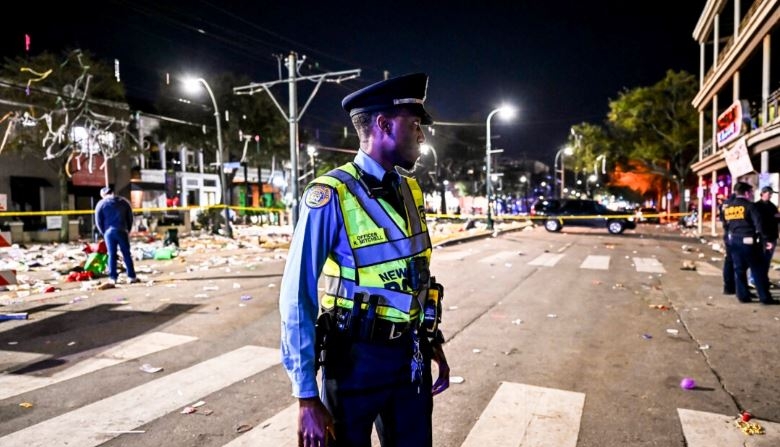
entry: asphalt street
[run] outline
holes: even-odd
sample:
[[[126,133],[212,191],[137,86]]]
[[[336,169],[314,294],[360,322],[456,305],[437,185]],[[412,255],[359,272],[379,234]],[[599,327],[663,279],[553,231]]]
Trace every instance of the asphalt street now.
[[[436,446],[780,446],[780,387],[775,366],[780,364],[780,307],[738,303],[735,297],[721,295],[722,254],[711,246],[718,238],[697,238],[667,226],[645,225],[616,237],[601,230],[566,229],[560,234],[537,227],[492,233],[473,232],[459,242],[450,237],[434,251],[432,272],[445,287],[443,327],[453,379],[450,389],[435,399],[434,417]],[[0,446],[268,446],[295,445],[295,402],[279,356],[278,290],[286,254],[282,246],[247,244],[208,245],[171,260],[140,260],[143,283],[102,290],[71,284],[52,294],[34,294],[4,304],[0,312],[28,312],[29,319],[0,321]],[[741,412],[748,411],[764,434],[748,435],[735,424]]]

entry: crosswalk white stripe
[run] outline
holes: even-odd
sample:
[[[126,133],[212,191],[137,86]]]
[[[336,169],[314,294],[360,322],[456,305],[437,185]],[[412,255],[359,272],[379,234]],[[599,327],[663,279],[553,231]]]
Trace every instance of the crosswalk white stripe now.
[[[734,425],[735,416],[729,416],[718,414],[678,408],[678,413],[687,447],[735,446],[747,444],[747,437]],[[760,445],[780,445],[780,423],[752,420],[759,423],[765,430],[765,434],[760,436]]]
[[[113,346],[96,355],[92,352],[90,358],[79,360],[86,354],[80,353],[69,361],[75,365],[48,377],[8,374],[0,376],[0,400],[64,381],[124,362],[189,342],[198,339],[194,337],[160,332],[152,332],[128,340]]]
[[[699,275],[706,276],[722,276],[722,270],[715,267],[707,262],[701,262],[697,261],[695,264],[696,266],[696,270]]]
[[[488,256],[479,260],[480,263],[496,263],[503,262],[510,259],[518,257],[518,252],[514,251],[501,251],[489,256]]]
[[[646,258],[634,257],[633,259],[635,266],[637,272],[660,273],[666,273],[666,271],[661,263],[655,258]]]
[[[588,255],[579,268],[586,269],[609,270],[610,256]]]
[[[250,431],[235,439],[222,447],[292,447],[297,446],[297,425],[298,405],[296,402],[260,424]]]
[[[581,418],[586,395],[580,393],[507,382],[503,382],[463,443],[461,447],[540,447],[545,446],[568,447],[576,447]]]
[[[121,431],[134,429],[210,394],[279,363],[280,359],[279,350],[255,346],[245,346],[166,376],[10,434],[0,438],[0,445],[16,445],[28,447],[60,446],[69,445],[83,447],[96,446],[118,436]]]
[[[531,261],[530,260],[529,265],[533,265],[550,267],[555,266],[557,262],[564,257],[564,254],[543,253]]]

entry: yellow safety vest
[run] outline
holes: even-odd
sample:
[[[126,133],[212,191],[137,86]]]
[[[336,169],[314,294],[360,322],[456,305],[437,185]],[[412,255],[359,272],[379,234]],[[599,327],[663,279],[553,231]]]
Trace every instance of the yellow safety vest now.
[[[408,278],[408,266],[413,258],[424,257],[429,265],[431,250],[431,244],[425,219],[423,194],[415,178],[401,176],[401,190],[407,219],[403,218],[387,201],[371,197],[369,189],[361,178],[365,174],[354,163],[348,163],[314,180],[311,184],[322,184],[330,186],[336,193],[352,253],[350,266],[329,254],[322,272],[325,277],[325,293],[320,302],[323,311],[332,311],[334,306],[352,310],[355,292],[365,292],[381,296],[377,309],[377,317],[396,323],[407,323],[421,317],[418,300],[410,286]],[[427,294],[427,289],[415,292]],[[364,310],[368,304],[362,303]]]

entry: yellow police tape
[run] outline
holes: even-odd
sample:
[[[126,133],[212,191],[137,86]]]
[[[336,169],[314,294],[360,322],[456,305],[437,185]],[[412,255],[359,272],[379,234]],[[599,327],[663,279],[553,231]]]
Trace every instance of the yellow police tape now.
[[[245,211],[279,213],[285,212],[285,210],[278,208],[256,207],[249,207],[218,205],[210,205],[212,206],[200,207],[196,206],[180,207],[144,208],[133,209],[134,214],[141,214],[159,212],[170,212],[196,210],[203,210],[231,208],[232,210]],[[52,211],[16,211],[0,212],[0,218],[7,217],[49,216],[66,215],[89,215],[94,214],[94,210],[56,210]]]
[[[177,207],[140,208],[132,210],[136,214],[200,210],[222,209],[227,208],[237,211],[264,212],[273,213],[283,213],[287,211],[279,208],[257,207],[228,206],[221,204],[202,207],[197,206]],[[21,211],[0,212],[0,218],[8,217],[46,216],[67,215],[93,215],[95,210],[57,210],[55,211]],[[599,215],[580,216],[514,215],[499,214],[491,217],[496,220],[540,220],[555,219],[568,220],[604,218],[608,216]],[[429,213],[428,217],[452,219],[465,219],[472,218],[485,219],[487,215],[473,215]],[[667,217],[679,217],[688,216],[692,213],[659,213],[657,214],[643,214],[644,218],[656,217],[660,218]],[[635,214],[609,215],[608,218],[638,219]]]

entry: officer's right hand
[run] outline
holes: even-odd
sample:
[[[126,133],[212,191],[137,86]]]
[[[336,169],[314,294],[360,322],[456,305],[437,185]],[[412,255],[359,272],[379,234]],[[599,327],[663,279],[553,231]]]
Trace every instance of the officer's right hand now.
[[[299,399],[298,443],[298,447],[324,447],[328,445],[328,439],[332,437],[335,441],[335,431],[333,419],[331,415],[318,397]]]

